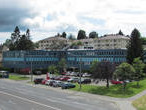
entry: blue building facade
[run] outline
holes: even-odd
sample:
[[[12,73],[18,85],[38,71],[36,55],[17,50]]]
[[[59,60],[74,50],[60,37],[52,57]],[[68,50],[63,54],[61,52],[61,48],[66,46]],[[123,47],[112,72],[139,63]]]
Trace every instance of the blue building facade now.
[[[126,54],[127,54],[125,49],[110,49],[108,50],[77,50],[59,51],[46,51],[42,50],[24,51],[7,51],[3,53],[3,59],[2,63],[4,67],[8,68],[19,69],[27,68],[38,69],[43,69],[47,68],[51,65],[55,65],[57,66],[59,62],[62,58],[65,58],[67,63],[67,66],[68,68],[73,67],[79,68],[79,67],[81,63],[82,69],[89,69],[92,62],[96,60],[98,61],[107,60],[116,64],[119,64],[126,61]]]

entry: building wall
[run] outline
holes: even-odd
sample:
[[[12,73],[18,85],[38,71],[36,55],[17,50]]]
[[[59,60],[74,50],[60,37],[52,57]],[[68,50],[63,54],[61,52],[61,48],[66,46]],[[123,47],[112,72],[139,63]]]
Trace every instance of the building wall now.
[[[101,37],[97,39],[94,40],[94,48],[97,49],[126,49],[126,47],[130,39],[130,38],[125,36],[119,35],[108,35],[104,37]]]
[[[37,50],[60,50],[64,48],[68,43],[68,40],[66,38],[58,37],[60,36],[56,37],[51,37],[38,41],[39,47]]]
[[[17,69],[30,68],[36,69],[40,68],[40,69],[44,68],[48,68],[48,66],[53,65],[57,65],[61,58],[65,58],[67,62],[67,66],[70,67],[76,67],[78,68],[80,64],[81,61],[82,65],[82,69],[89,69],[92,62],[96,60],[99,61],[106,60],[119,64],[126,61],[126,50],[118,49],[113,49],[109,50],[83,50],[57,51],[45,51],[41,50],[27,51],[8,51],[3,53],[3,66],[9,68]]]

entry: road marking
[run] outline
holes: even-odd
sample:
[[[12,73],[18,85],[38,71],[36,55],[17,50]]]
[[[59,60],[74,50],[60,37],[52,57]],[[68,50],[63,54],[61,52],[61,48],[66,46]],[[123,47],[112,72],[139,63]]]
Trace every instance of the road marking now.
[[[49,99],[45,99],[51,102],[59,102],[57,100]]]
[[[20,97],[21,96],[14,95],[7,93],[6,93],[2,91],[0,91],[0,94],[8,95],[22,100],[30,102],[35,104],[49,108],[56,110],[61,110],[61,109],[47,105],[34,101],[29,99]]]

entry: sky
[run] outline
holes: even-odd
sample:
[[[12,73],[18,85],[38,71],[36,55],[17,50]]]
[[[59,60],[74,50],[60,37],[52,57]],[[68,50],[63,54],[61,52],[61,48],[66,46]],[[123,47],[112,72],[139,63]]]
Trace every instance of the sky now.
[[[107,34],[116,34],[121,29],[125,35],[130,35],[133,29],[136,28],[139,30],[142,36],[146,36],[146,0],[0,0],[0,43],[4,43],[6,39],[9,39],[16,26],[19,26],[22,35],[28,28],[30,29],[31,39],[35,42],[42,39],[58,34],[56,33],[61,33],[65,31],[68,34],[73,34],[76,36],[80,29],[85,30],[87,37],[90,32],[95,31],[99,34],[99,36]]]

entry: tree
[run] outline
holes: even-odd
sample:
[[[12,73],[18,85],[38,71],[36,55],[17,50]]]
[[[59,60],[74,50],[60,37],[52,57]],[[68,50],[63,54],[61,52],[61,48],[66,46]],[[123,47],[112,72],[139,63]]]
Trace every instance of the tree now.
[[[26,34],[22,35],[21,36],[20,31],[17,25],[16,28],[15,28],[13,33],[11,35],[11,39],[7,39],[5,43],[4,43],[9,49],[10,50],[30,50],[34,49],[35,45],[33,43],[30,39],[30,31],[31,30],[27,29]]]
[[[146,45],[146,37],[141,37],[142,45]]]
[[[90,67],[90,71],[92,74],[96,73],[96,68],[98,65],[98,60],[97,62],[96,60],[92,62]]]
[[[61,37],[66,38],[66,33],[64,31],[61,36]]]
[[[120,29],[118,34],[120,35],[124,35],[122,31]]]
[[[27,35],[22,35],[22,36],[19,40],[18,44],[17,45],[17,50],[33,50],[34,48],[34,44],[31,40],[27,39],[29,38],[25,36]]]
[[[20,35],[20,31],[18,26],[16,26],[13,33],[11,35],[11,39],[9,39],[10,42],[8,46],[9,50],[17,50],[17,48],[18,42],[21,36]],[[7,39],[7,41],[8,41],[8,40]]]
[[[66,65],[67,67],[65,58],[61,58],[60,62],[58,64],[60,71],[60,72],[64,72],[66,69]]]
[[[52,65],[48,67],[48,72],[50,72],[52,74],[58,74],[59,73],[57,67],[53,65]]]
[[[130,40],[128,45],[127,48],[127,55],[126,59],[127,57],[127,62],[131,64],[132,64],[132,63],[134,59],[135,58],[140,57],[142,61],[143,57],[142,54],[143,56],[143,51],[142,42],[140,38],[141,37],[140,32],[136,29],[134,29],[131,34]]]
[[[94,30],[93,32],[90,32],[89,37],[90,38],[98,38],[98,32],[97,34]]]
[[[132,65],[129,64],[124,62],[125,63],[120,64],[117,68],[114,74],[116,75],[118,79],[122,80],[124,83],[124,87],[123,85],[124,92],[126,87],[126,82],[124,81],[131,79],[133,74],[135,73],[135,70]]]
[[[86,38],[86,34],[84,30],[79,30],[78,33],[77,39],[80,40],[81,39],[85,39]]]
[[[71,34],[69,34],[68,39],[71,40],[76,40],[75,36]]]
[[[108,61],[102,61],[100,62],[94,62],[91,68],[92,73],[93,75],[91,76],[95,79],[99,79],[97,78],[102,79],[106,79],[106,84],[107,82],[106,87],[109,88],[109,80],[112,78],[114,70],[115,70],[115,65],[112,63]]]
[[[27,39],[31,40],[30,39],[30,31],[31,30],[27,29],[26,34]]]
[[[144,64],[143,73],[144,76],[142,76],[146,78],[146,64]]]
[[[144,68],[144,63],[140,60],[139,56],[138,58],[135,58],[133,64],[133,66],[135,70],[135,74],[133,74],[133,79],[137,81],[137,87],[139,87],[139,82],[144,76],[143,70]]]

